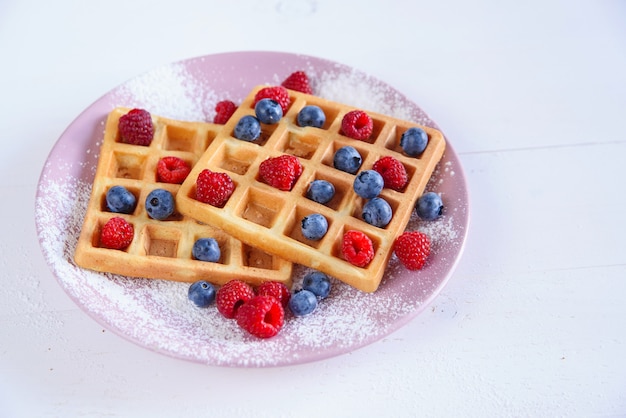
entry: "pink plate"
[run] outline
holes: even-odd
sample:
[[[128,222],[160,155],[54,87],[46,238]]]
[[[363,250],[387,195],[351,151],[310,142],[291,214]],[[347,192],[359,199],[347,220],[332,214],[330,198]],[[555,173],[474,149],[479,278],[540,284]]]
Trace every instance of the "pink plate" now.
[[[225,98],[239,103],[254,85],[277,84],[295,70],[305,70],[311,79],[315,94],[325,98],[435,127],[435,123],[415,104],[388,85],[354,69],[326,60],[308,56],[270,52],[238,52],[199,57],[164,66],[137,77],[112,90],[90,106],[73,121],[54,146],[42,171],[36,197],[36,223],[42,251],[53,273],[64,290],[81,308],[105,327],[146,348],[175,357],[212,365],[244,367],[265,367],[305,363],[343,354],[379,340],[401,327],[423,310],[441,290],[452,274],[464,248],[469,221],[468,197],[464,173],[452,145],[448,140],[446,152],[426,190],[440,192],[447,210],[437,221],[425,222],[413,217],[407,229],[424,231],[432,238],[433,252],[425,268],[418,272],[409,272],[393,257],[378,292],[366,294],[335,281],[330,296],[321,302],[313,315],[300,318],[289,317],[279,335],[271,339],[263,340],[249,336],[232,321],[222,318],[213,307],[203,310],[195,307],[187,299],[188,284],[158,280],[138,279],[97,273],[79,268],[73,263],[73,255],[91,189],[107,114],[116,106],[143,107],[157,115],[186,120],[212,120],[216,102]],[[297,266],[295,283],[300,279],[306,270]]]

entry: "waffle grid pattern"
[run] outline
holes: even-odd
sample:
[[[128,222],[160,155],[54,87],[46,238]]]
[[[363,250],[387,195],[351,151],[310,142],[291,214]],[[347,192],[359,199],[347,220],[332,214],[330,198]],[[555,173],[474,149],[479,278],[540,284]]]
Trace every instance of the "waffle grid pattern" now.
[[[377,289],[391,255],[395,238],[405,229],[417,199],[422,193],[445,149],[445,141],[440,131],[422,126],[429,136],[429,143],[423,154],[416,158],[405,156],[399,145],[402,132],[417,124],[368,111],[374,122],[374,130],[369,141],[354,140],[341,134],[342,115],[355,108],[290,90],[291,105],[277,125],[262,125],[262,136],[252,143],[236,139],[233,134],[237,121],[245,115],[254,115],[253,103],[256,92],[265,86],[257,86],[246,98],[194,167],[182,186],[177,198],[178,209],[185,215],[216,226],[246,243],[283,258],[324,272],[365,292],[372,292]],[[391,222],[384,228],[373,227],[362,220],[360,213],[365,201],[354,193],[352,186],[355,176],[333,168],[333,159],[335,151],[346,144],[357,149],[363,158],[361,170],[371,169],[375,161],[384,156],[391,155],[403,163],[409,176],[409,182],[403,191],[398,192],[385,188],[380,195],[391,205],[394,214]],[[304,171],[290,192],[280,191],[258,180],[259,165],[264,159],[289,154],[299,157]],[[235,191],[224,208],[217,208],[195,200],[195,180],[203,169],[228,173],[236,185]],[[344,259],[341,250],[343,235],[347,230],[359,230],[369,236],[374,245],[375,257],[365,268],[356,267]],[[321,213],[328,220],[329,228],[325,237],[318,241],[308,240],[301,235],[300,224],[302,218],[312,213]],[[336,196],[325,205],[306,199],[306,191],[310,182],[317,179],[329,180],[335,186]],[[310,104],[319,106],[325,111],[326,123],[322,128],[300,127],[295,122],[299,110]]]
[[[291,263],[241,242],[208,223],[204,224],[181,214],[178,210],[166,220],[160,221],[149,218],[145,210],[144,203],[149,192],[157,188],[167,189],[176,197],[180,185],[157,182],[156,165],[161,158],[167,156],[179,157],[193,166],[219,133],[223,126],[206,123],[177,121],[152,115],[155,131],[152,143],[147,147],[119,143],[118,124],[119,118],[131,109],[117,107],[108,116],[91,195],[75,254],[75,261],[78,266],[92,270],[136,277],[192,282],[203,279],[220,285],[236,277],[255,285],[271,279],[290,285],[292,267]],[[134,225],[135,234],[132,243],[126,250],[112,250],[99,246],[100,230],[109,218],[119,215]],[[114,185],[124,186],[137,197],[137,206],[132,214],[110,213],[106,207],[106,191]],[[195,241],[202,237],[213,237],[220,245],[221,259],[216,263],[199,261],[192,258],[192,248]]]

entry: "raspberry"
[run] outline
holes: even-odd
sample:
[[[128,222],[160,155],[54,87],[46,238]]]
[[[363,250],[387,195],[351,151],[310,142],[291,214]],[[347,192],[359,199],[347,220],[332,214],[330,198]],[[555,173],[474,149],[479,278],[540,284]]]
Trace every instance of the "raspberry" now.
[[[303,168],[299,160],[295,156],[289,155],[282,155],[277,157],[265,159],[259,166],[259,179],[265,183],[280,190],[286,191],[290,191],[301,174],[302,174]]]
[[[175,184],[182,184],[185,179],[191,170],[191,166],[186,162],[178,157],[168,156],[169,157],[164,157],[157,162],[157,178],[159,182]]]
[[[383,177],[385,187],[397,191],[401,191],[405,186],[408,181],[408,176],[405,167],[400,161],[393,157],[389,156],[385,156],[374,163],[373,168],[376,171]]]
[[[296,71],[289,75],[281,84],[285,88],[308,94],[312,94],[312,88],[311,88],[307,74],[303,71]]]
[[[369,115],[363,111],[359,110],[353,110],[344,115],[341,126],[343,134],[351,138],[361,140],[367,140],[373,132],[373,121]]]
[[[400,235],[396,240],[394,244],[394,250],[396,255],[402,264],[409,270],[420,270],[423,266],[430,253],[430,241],[428,236],[423,233],[415,231],[411,232],[407,231]]]
[[[290,99],[289,94],[286,88],[282,86],[275,86],[271,87],[266,87],[261,89],[256,93],[253,104],[253,107],[257,105],[255,104],[262,99],[267,98],[271,99],[279,103],[281,107],[284,115],[286,114],[290,104]]]
[[[100,241],[101,245],[106,248],[121,250],[129,246],[133,239],[134,233],[134,226],[121,217],[113,217],[106,222],[101,230]]]
[[[224,206],[232,194],[235,188],[235,186],[231,178],[225,173],[213,172],[205,168],[198,176],[196,182],[196,199],[204,203],[220,208]]]
[[[233,102],[229,100],[224,100],[217,103],[215,107],[216,114],[214,118],[214,124],[225,124],[236,110],[238,106]]]
[[[284,323],[284,310],[282,306],[274,297],[268,296],[255,296],[241,306],[236,313],[236,320],[238,325],[253,335],[260,338],[269,338],[275,336],[280,330]]]
[[[288,303],[291,296],[290,292],[286,285],[282,283],[273,281],[268,281],[261,284],[257,289],[257,294],[264,296],[269,296],[273,297],[280,302],[283,307],[287,306]]]
[[[142,109],[132,109],[126,114],[120,117],[118,126],[121,142],[122,142],[134,145],[149,146],[152,140],[154,133],[154,128],[150,113]]]
[[[216,305],[219,312],[225,317],[230,319],[235,318],[237,311],[243,304],[247,302],[255,296],[253,289],[249,284],[239,280],[231,280],[218,289],[216,296]]]
[[[367,266],[374,256],[373,244],[370,238],[362,232],[354,230],[349,230],[344,235],[342,245],[342,251],[345,259],[352,264],[358,267],[363,267]]]

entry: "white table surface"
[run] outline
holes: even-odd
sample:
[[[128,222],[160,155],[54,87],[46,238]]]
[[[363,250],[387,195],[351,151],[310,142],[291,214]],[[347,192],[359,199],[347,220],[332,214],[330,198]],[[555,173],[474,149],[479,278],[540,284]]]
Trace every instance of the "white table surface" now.
[[[4,0],[0,4],[0,128],[3,150],[0,154],[0,256],[0,417],[87,416],[449,416],[626,416],[626,223],[624,219],[626,202],[626,3],[618,1],[475,1],[471,2],[291,0],[199,1],[156,2],[111,0],[102,2]],[[467,176],[473,219],[464,255],[449,283],[428,309],[391,336],[351,353],[318,362],[287,367],[254,369],[209,367],[156,354],[102,328],[69,299],[48,268],[39,248],[34,221],[34,196],[39,174],[50,150],[67,125],[92,102],[127,79],[169,62],[207,54],[245,50],[269,50],[304,53],[344,63],[388,82],[423,107],[442,128],[459,154]]]

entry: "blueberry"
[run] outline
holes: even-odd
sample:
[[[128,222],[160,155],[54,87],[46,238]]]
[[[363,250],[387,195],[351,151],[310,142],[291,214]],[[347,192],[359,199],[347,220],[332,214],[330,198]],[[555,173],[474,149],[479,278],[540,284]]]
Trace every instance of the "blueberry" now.
[[[427,192],[421,196],[418,200],[416,204],[416,210],[419,217],[424,220],[433,220],[437,218],[442,215],[444,206],[441,197],[437,193],[433,192]]]
[[[259,120],[255,117],[250,115],[245,115],[239,120],[234,129],[234,135],[236,138],[250,142],[256,140],[260,136],[261,132],[261,128]]]
[[[326,298],[329,294],[331,289],[331,283],[329,277],[325,274],[319,271],[312,271],[305,275],[303,279],[302,288],[311,292],[318,297],[322,299]]]
[[[358,151],[354,147],[348,146],[343,147],[338,149],[334,156],[334,167],[342,171],[347,172],[351,174],[355,174],[359,169],[362,163],[362,158]]]
[[[136,206],[136,197],[129,191],[125,187],[117,185],[112,187],[107,191],[106,198],[107,207],[111,212],[129,214],[133,212]]]
[[[213,238],[201,238],[196,240],[192,248],[192,254],[195,259],[202,261],[215,262],[219,261],[221,254],[220,248],[218,242]]]
[[[364,170],[357,175],[354,181],[353,188],[358,195],[366,199],[371,199],[379,195],[384,186],[384,181],[382,176],[375,170]]]
[[[258,101],[255,107],[255,112],[256,116],[261,123],[268,124],[274,124],[278,123],[283,116],[282,108],[279,103],[274,100],[267,98]]]
[[[188,296],[189,300],[193,302],[197,307],[202,308],[206,308],[214,302],[216,294],[214,286],[210,283],[202,280],[194,283],[190,286],[188,292]]]
[[[333,184],[325,180],[315,180],[309,184],[306,195],[309,199],[319,203],[324,204],[330,201],[334,197],[335,193],[335,189]]]
[[[303,218],[301,222],[301,227],[302,233],[304,237],[310,240],[319,240],[327,233],[328,229],[328,223],[326,218],[322,215],[318,213],[314,213]]]
[[[298,126],[303,127],[311,127],[322,128],[326,120],[326,117],[323,110],[319,106],[313,105],[307,105],[301,109],[297,116],[297,122]]]
[[[317,305],[317,298],[315,294],[308,290],[303,289],[293,294],[289,301],[289,307],[292,313],[296,316],[303,316],[307,315],[311,313],[316,309]]]
[[[173,196],[169,191],[162,189],[154,189],[146,198],[145,207],[149,217],[158,220],[163,220],[169,217],[174,211],[174,207],[175,205]]]
[[[376,197],[367,201],[363,207],[362,212],[362,216],[365,221],[370,224],[377,227],[384,228],[392,220],[392,210],[387,201],[379,197]]]
[[[428,141],[428,136],[426,132],[422,129],[417,127],[412,127],[405,131],[402,135],[400,141],[400,145],[406,154],[412,157],[415,157],[421,154],[425,149],[427,145]]]

